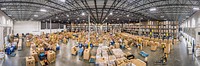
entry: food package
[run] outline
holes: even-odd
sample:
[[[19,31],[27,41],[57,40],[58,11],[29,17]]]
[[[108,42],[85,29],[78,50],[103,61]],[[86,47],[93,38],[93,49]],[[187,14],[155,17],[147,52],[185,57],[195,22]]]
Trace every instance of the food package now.
[[[26,57],[26,66],[35,66],[35,60],[33,56],[28,56],[30,57]]]
[[[47,56],[47,60],[51,63],[55,61],[56,59],[56,55],[54,51],[48,51]]]
[[[88,49],[86,49],[84,50],[83,59],[88,60],[89,60],[90,54],[90,50]]]

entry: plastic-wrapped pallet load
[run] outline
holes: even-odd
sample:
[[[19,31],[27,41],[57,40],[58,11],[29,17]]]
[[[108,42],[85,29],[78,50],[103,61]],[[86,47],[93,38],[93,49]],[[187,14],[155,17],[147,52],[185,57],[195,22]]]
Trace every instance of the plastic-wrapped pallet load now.
[[[90,49],[86,49],[84,50],[83,59],[88,60],[89,60],[90,54]]]
[[[18,46],[18,50],[22,50],[22,39],[19,39]]]
[[[139,59],[131,59],[131,62],[137,66],[146,66],[146,63],[143,61]]]
[[[48,51],[47,56],[47,60],[51,63],[55,61],[56,59],[56,55],[54,51]]]
[[[107,66],[108,62],[108,60],[107,60],[103,57],[96,59],[96,65],[99,66]]]
[[[36,50],[36,45],[35,44],[31,44],[31,49]]]
[[[109,56],[108,60],[109,58],[108,65],[109,66],[116,66],[115,62],[116,58],[114,55],[113,55]]]
[[[119,58],[124,57],[125,53],[120,49],[112,49],[113,54],[117,57],[115,58]]]
[[[30,57],[26,57],[26,66],[35,66],[35,60],[33,56],[28,56]]]

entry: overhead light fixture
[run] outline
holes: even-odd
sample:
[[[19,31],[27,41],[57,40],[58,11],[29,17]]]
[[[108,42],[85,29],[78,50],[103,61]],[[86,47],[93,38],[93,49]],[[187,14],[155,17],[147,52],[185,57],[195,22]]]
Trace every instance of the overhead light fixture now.
[[[58,1],[64,2],[67,0],[60,0]]]
[[[109,15],[113,15],[112,11]]]
[[[6,10],[6,8],[1,8],[1,10]]]
[[[34,17],[38,17],[38,15],[34,15]]]
[[[61,21],[60,19],[59,22]]]
[[[194,7],[193,10],[199,10],[199,7]]]
[[[107,17],[104,19],[109,19]]]
[[[58,19],[58,17],[55,18]]]
[[[11,16],[13,15],[9,15],[7,16]]]
[[[84,12],[80,15],[84,16],[86,14]]]
[[[156,8],[151,8],[148,10],[152,11],[156,11]]]
[[[46,12],[48,11],[44,9],[40,9],[41,12]]]
[[[126,16],[129,17],[129,15]]]
[[[66,16],[69,17],[69,15]]]
[[[164,16],[159,16],[162,18],[164,18]]]

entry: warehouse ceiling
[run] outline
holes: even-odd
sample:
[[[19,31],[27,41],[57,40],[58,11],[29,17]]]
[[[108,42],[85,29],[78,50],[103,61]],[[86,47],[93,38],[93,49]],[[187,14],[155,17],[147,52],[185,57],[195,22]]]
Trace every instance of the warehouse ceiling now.
[[[7,14],[10,17],[15,20],[35,20],[46,21],[51,19],[54,22],[67,22],[71,21],[80,22],[84,22],[89,18],[87,18],[89,14],[93,22],[99,23],[110,22],[127,22],[131,21],[148,20],[172,20],[174,21],[187,18],[197,11],[199,10],[200,4],[200,0],[0,0],[0,4],[1,10]]]

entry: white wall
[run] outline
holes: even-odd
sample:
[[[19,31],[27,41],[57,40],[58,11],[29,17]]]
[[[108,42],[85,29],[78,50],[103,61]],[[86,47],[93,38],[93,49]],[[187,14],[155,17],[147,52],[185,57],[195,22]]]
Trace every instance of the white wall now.
[[[0,12],[0,49],[2,49],[4,41],[4,36],[12,33],[13,27],[13,20],[11,19],[5,14],[1,11]],[[11,29],[11,31],[7,31],[10,29]]]
[[[41,22],[39,21],[18,21],[14,22],[14,34],[20,33],[18,34],[25,33],[23,34],[29,33],[36,34],[40,34],[41,24]]]
[[[18,21],[14,22],[14,34],[20,33],[18,34],[22,33],[26,34],[27,33],[31,33],[35,35],[39,35],[43,32],[46,33],[50,33],[50,29],[41,29],[41,22],[39,21]],[[59,32],[64,29],[51,29],[51,33],[58,32]]]
[[[181,24],[181,26],[182,28],[190,28],[190,29],[194,29],[195,34],[190,34],[191,32],[193,32],[193,31],[185,31],[188,34],[189,37],[188,37],[188,40],[189,38],[195,38],[195,40],[197,44],[200,44],[200,35],[198,35],[198,32],[200,32],[200,11],[197,12],[186,20],[185,20],[183,24]],[[192,37],[190,35],[196,35]],[[192,40],[189,40],[189,42],[192,42]],[[189,33],[189,34],[188,33]]]

